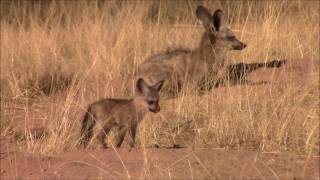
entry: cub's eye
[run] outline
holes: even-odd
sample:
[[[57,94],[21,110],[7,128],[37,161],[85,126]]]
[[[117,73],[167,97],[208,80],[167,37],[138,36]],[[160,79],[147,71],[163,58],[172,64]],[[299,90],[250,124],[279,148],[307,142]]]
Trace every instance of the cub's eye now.
[[[216,31],[215,30],[213,26],[210,26],[210,30],[212,33]]]
[[[236,37],[234,36],[228,36],[227,39],[231,41],[236,40]]]
[[[213,24],[210,24],[209,29],[211,32],[212,33],[216,32],[215,31],[215,28]]]
[[[146,102],[150,105],[154,104],[155,101],[148,101]]]

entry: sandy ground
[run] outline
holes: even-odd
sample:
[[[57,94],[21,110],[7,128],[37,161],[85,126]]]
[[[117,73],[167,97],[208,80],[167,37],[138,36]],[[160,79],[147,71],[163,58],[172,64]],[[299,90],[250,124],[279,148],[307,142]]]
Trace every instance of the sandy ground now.
[[[220,149],[198,149],[194,150],[181,148],[179,149],[134,149],[130,150],[125,148],[118,149],[92,150],[81,150],[63,153],[56,156],[40,157],[25,153],[15,151],[14,149],[7,148],[10,143],[1,146],[1,179],[127,179],[134,178],[171,179],[240,179],[319,179],[320,158],[312,156],[303,156],[287,153],[265,153],[249,151],[228,151]]]
[[[319,156],[298,155],[291,153],[268,153],[252,151],[234,151],[219,149],[199,149],[179,148],[175,149],[155,148],[149,148],[145,149],[137,148],[130,151],[126,148],[117,149],[89,150],[78,150],[70,152],[66,152],[53,156],[38,156],[23,152],[12,140],[2,139],[0,144],[1,172],[0,170],[1,179],[138,179],[237,179],[320,179],[320,160]],[[280,84],[284,81],[292,80],[302,83],[307,80],[304,78],[318,76],[319,61],[302,61],[291,61],[283,67],[277,70],[259,70],[251,74],[249,79],[256,82],[263,81],[271,81],[275,84]],[[45,125],[45,122],[35,123],[34,122],[26,123],[21,113],[17,119],[22,119],[20,124],[17,120],[17,128],[26,129],[25,125],[31,125],[27,129]],[[223,89],[221,90],[213,90],[217,93],[224,93]],[[234,88],[235,91],[243,92],[238,88]]]

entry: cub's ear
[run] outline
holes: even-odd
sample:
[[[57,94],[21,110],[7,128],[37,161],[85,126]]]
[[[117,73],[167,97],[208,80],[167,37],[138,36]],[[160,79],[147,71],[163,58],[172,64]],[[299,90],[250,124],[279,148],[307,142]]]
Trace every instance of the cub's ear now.
[[[141,94],[146,94],[149,90],[149,88],[146,82],[141,78],[137,80],[136,84],[136,88],[135,90],[136,94],[143,95]]]
[[[213,22],[214,28],[215,26],[216,31],[220,31],[225,25],[225,19],[223,11],[220,9],[218,9],[214,12],[212,20]]]
[[[212,16],[208,10],[208,9],[203,6],[199,5],[201,6],[198,6],[196,10],[196,14],[197,18],[201,21],[202,25],[207,29],[211,28],[210,27],[210,25],[212,21]]]
[[[157,90],[159,92],[163,85],[164,81],[165,80],[163,80],[159,82],[152,87]]]

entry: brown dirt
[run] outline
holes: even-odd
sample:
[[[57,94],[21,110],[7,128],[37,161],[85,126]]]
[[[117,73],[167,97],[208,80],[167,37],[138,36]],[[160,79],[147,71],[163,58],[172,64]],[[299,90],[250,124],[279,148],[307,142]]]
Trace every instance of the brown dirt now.
[[[127,179],[131,178],[154,179],[245,179],[319,179],[320,173],[320,160],[319,156],[298,155],[293,153],[267,153],[251,151],[234,151],[219,149],[196,149],[182,148],[176,149],[150,148],[144,149],[138,148],[131,150],[124,148],[119,149],[89,150],[80,150],[69,152],[65,152],[55,156],[37,156],[33,154],[25,153],[22,148],[12,141],[2,139],[0,149],[1,169],[0,174],[2,179]],[[281,83],[285,81],[291,81],[298,86],[303,85],[307,77],[319,76],[319,61],[296,60],[292,60],[279,69],[261,69],[249,75],[248,79],[254,82],[265,82],[283,88]],[[21,110],[19,114],[15,114],[19,120],[16,127],[20,132],[30,128],[38,128],[45,127],[45,122],[37,122],[38,113],[30,114],[22,114],[26,111]],[[236,93],[245,93],[243,88],[236,87],[232,89]],[[26,124],[24,116],[34,116],[34,118],[27,118],[35,121]],[[215,94],[225,93],[224,88],[214,90]],[[257,86],[257,88],[262,88],[262,86]]]
[[[178,179],[204,178],[211,179],[234,179],[238,178],[253,179],[315,179],[319,178],[320,157],[303,156],[287,153],[267,153],[248,151],[228,151],[220,149],[198,149],[194,150],[188,149],[135,149],[131,150],[124,148],[119,149],[91,150],[81,150],[63,153],[56,156],[46,157],[41,157],[30,154],[19,152],[12,149],[8,151],[6,147],[11,144],[2,144],[1,149],[1,179],[121,179],[136,178],[167,179],[171,178]]]

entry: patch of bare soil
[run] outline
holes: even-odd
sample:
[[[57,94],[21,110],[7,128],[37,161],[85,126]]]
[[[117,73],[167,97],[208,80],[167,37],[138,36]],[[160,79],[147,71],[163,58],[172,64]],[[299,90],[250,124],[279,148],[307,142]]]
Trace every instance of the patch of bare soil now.
[[[56,156],[48,157],[40,157],[6,148],[11,144],[1,144],[1,179],[128,179],[133,178],[170,179],[168,178],[181,179],[203,178],[212,179],[235,179],[239,178],[252,179],[319,179],[320,158],[312,156],[301,156],[288,153],[265,153],[249,151],[229,151],[218,149],[198,149],[194,150],[188,149],[141,149],[139,148],[130,150],[125,148],[118,149],[88,150],[81,150],[63,153]]]

